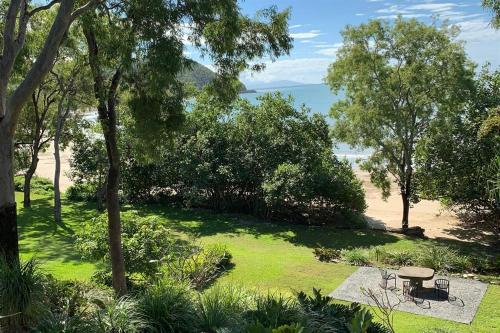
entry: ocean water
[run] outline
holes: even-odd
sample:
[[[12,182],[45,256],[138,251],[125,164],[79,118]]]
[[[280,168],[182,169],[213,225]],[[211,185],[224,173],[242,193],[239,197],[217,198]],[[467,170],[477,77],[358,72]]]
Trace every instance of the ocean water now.
[[[240,96],[247,99],[251,102],[257,104],[258,102],[258,97],[268,93],[279,92],[285,96],[291,96],[294,101],[294,105],[297,107],[304,105],[310,109],[312,113],[318,113],[325,116],[329,124],[333,124],[333,119],[329,117],[329,111],[333,103],[342,97],[333,94],[327,85],[323,84],[311,84],[307,85],[304,85],[289,87],[266,89],[257,90],[257,93],[249,93],[241,94]],[[362,150],[350,147],[346,143],[335,142],[334,153],[341,158],[345,158],[355,165],[357,160],[366,158],[370,154],[370,150]]]
[[[240,96],[247,99],[251,102],[257,104],[258,102],[258,97],[268,93],[279,92],[283,95],[292,97],[296,107],[304,105],[310,109],[312,113],[318,113],[324,115],[329,124],[333,124],[333,119],[329,117],[329,110],[333,103],[339,99],[339,96],[334,95],[330,90],[328,86],[324,84],[311,84],[289,87],[264,89],[258,90],[254,93],[249,93],[241,94]],[[362,150],[353,148],[346,144],[339,142],[335,142],[334,147],[334,152],[338,157],[346,159],[354,165],[356,165],[358,160],[363,160],[370,154],[370,150]],[[97,121],[97,112],[93,111],[88,113],[85,118],[92,121]]]

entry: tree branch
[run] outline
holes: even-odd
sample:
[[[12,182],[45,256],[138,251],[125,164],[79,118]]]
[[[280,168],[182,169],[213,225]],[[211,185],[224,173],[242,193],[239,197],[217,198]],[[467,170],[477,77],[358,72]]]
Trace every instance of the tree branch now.
[[[28,11],[28,16],[31,17],[38,13],[38,12],[50,9],[50,8],[56,4],[61,2],[61,0],[54,0],[49,3],[45,5],[41,6],[38,7],[29,12]]]

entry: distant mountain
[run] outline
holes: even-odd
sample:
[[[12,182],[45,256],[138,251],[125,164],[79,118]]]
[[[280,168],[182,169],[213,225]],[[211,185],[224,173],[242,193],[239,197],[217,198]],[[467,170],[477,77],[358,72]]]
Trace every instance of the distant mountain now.
[[[282,80],[277,80],[279,81],[265,82],[254,82],[250,84],[252,90],[253,89],[262,89],[281,88],[286,87],[297,86],[306,85],[306,83],[296,82],[298,81]]]
[[[197,88],[200,89],[211,82],[216,76],[216,75],[212,70],[205,66],[197,62],[192,61],[191,68],[187,68],[181,72],[180,76],[180,80],[185,83],[191,84]],[[240,82],[241,86],[241,92],[244,93],[253,91],[248,90],[244,84]]]

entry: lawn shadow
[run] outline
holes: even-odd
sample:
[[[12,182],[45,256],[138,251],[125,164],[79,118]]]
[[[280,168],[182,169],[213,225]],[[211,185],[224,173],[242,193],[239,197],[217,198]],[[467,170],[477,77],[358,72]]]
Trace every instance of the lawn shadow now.
[[[192,209],[185,209],[168,207],[158,204],[136,206],[132,208],[138,210],[141,215],[147,215],[154,214],[168,221],[168,225],[172,230],[193,236],[206,237],[224,234],[230,237],[236,237],[241,234],[249,234],[256,238],[265,236],[283,240],[295,245],[313,248],[320,246],[327,248],[341,249],[348,247],[368,247],[397,242],[402,236],[381,231],[365,229],[340,229],[327,226],[310,226],[264,220],[246,215],[228,214],[217,214],[208,210]]]
[[[62,219],[63,217],[63,225],[57,225],[53,219],[53,203],[51,197],[43,196],[38,196],[31,199],[31,208],[18,207],[18,230],[20,238],[20,248],[23,253],[33,253],[37,259],[44,260],[59,260],[63,262],[75,261],[82,262],[80,254],[76,250],[74,246],[74,233],[79,224],[83,224],[97,214],[94,205],[87,203],[79,203],[63,204]]]

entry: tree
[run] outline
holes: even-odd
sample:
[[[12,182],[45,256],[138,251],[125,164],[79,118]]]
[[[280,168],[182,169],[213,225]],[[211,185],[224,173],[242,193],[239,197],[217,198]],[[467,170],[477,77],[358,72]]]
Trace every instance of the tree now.
[[[497,165],[500,154],[500,122],[495,122],[499,115],[500,99],[500,70],[491,73],[486,66],[478,76],[474,83],[474,87],[467,95],[467,103],[455,112],[435,121],[417,146],[416,159],[416,175],[419,185],[419,193],[424,197],[429,199],[440,200],[450,206],[466,212],[478,218],[482,218],[493,230],[500,231],[500,209],[495,191],[499,177]]]
[[[1,25],[2,31],[0,63],[0,252],[8,258],[9,262],[16,263],[19,255],[15,195],[13,173],[14,137],[21,111],[24,105],[51,69],[59,47],[71,23],[79,16],[98,2],[94,0],[87,2],[72,0],[55,0],[42,3],[35,7],[27,0],[11,0],[10,2],[2,1],[0,7],[2,19]],[[48,10],[58,4],[57,13],[54,18],[50,30],[42,42],[43,46],[34,61],[25,74],[16,78],[14,74],[14,67],[24,46],[30,20],[40,12]],[[80,6],[75,9],[75,3]]]
[[[342,33],[344,41],[337,55],[337,60],[330,66],[326,80],[334,92],[345,91],[345,98],[332,106],[331,115],[336,120],[331,133],[339,140],[355,146],[372,148],[373,152],[368,160],[360,166],[370,172],[372,182],[381,189],[384,197],[390,195],[390,180],[389,175],[393,177],[399,188],[403,204],[402,227],[408,229],[410,203],[418,200],[415,190],[414,177],[414,158],[416,145],[425,134],[433,121],[437,116],[460,106],[463,100],[463,91],[469,88],[474,69],[467,59],[462,44],[452,41],[457,32],[455,28],[429,26],[415,20],[404,20],[400,17],[393,23],[377,20],[355,27],[348,26]]]
[[[104,3],[81,21],[88,48],[88,57],[94,83],[94,91],[97,102],[98,115],[104,137],[109,165],[106,183],[106,204],[108,219],[110,254],[113,277],[113,287],[118,294],[126,294],[125,270],[121,244],[120,208],[118,194],[120,171],[120,155],[117,136],[118,98],[122,84],[125,83],[130,95],[130,106],[137,123],[137,135],[150,145],[169,137],[172,128],[176,127],[182,118],[183,102],[182,84],[177,78],[187,62],[183,55],[183,38],[187,38],[206,55],[210,56],[218,70],[219,80],[213,80],[213,89],[226,99],[237,95],[235,81],[240,71],[250,67],[250,62],[267,55],[273,59],[291,49],[291,39],[288,35],[287,23],[288,11],[280,13],[274,8],[263,11],[254,19],[248,18],[241,13],[236,1],[230,0],[206,1],[182,1],[174,3],[157,0],[136,1]],[[251,66],[255,70],[262,69],[262,64]]]
[[[19,119],[19,130],[16,132],[15,141],[16,150],[28,150],[29,159],[26,163],[26,168],[24,176],[24,185],[23,189],[24,199],[23,204],[25,208],[31,207],[31,180],[35,173],[37,168],[39,159],[38,157],[40,152],[45,150],[54,137],[54,128],[58,89],[57,83],[53,77],[47,77],[31,95],[31,102],[27,104]]]
[[[58,88],[58,96],[57,111],[55,116],[54,135],[53,141],[55,165],[54,180],[54,220],[56,224],[62,224],[61,209],[61,194],[59,182],[61,169],[60,154],[60,148],[67,146],[74,136],[75,129],[71,130],[67,128],[67,122],[72,121],[74,126],[80,126],[81,122],[79,109],[88,107],[86,101],[90,98],[89,94],[91,90],[87,70],[87,65],[83,58],[83,54],[78,52],[78,46],[70,43],[61,49],[64,51],[64,60],[57,63],[51,74],[57,82]],[[78,44],[77,35],[74,35],[73,43]]]
[[[491,23],[494,28],[499,29],[500,27],[500,1],[498,0],[482,0],[482,6],[488,8],[492,11],[493,15]]]

